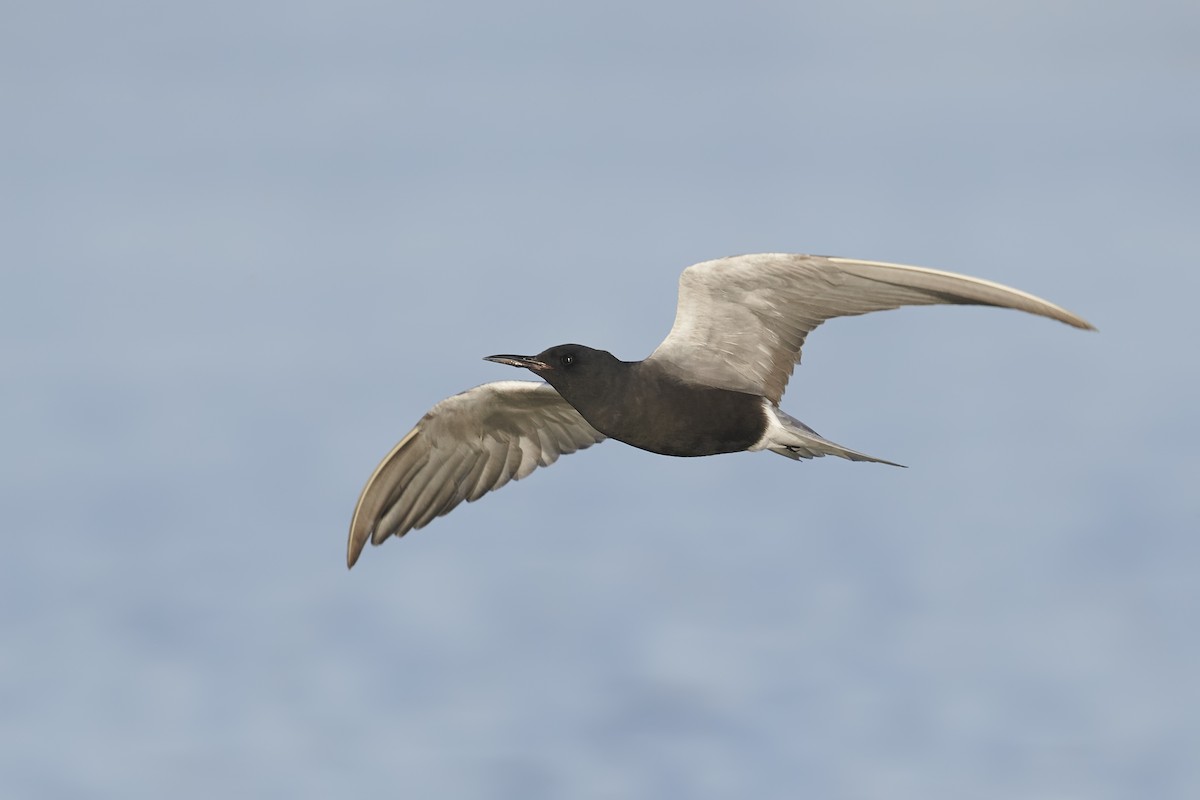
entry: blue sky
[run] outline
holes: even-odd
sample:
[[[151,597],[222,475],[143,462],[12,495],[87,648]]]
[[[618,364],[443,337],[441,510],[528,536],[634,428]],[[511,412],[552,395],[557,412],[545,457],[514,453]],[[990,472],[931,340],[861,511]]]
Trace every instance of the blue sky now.
[[[2,173],[3,505],[9,528],[0,577],[0,789],[6,797],[208,797],[235,792],[296,798],[385,793],[444,798],[757,797],[1187,798],[1200,793],[1200,587],[1196,335],[1200,11],[1191,3],[558,4],[216,3],[188,6],[132,3],[20,5],[0,31]],[[671,326],[679,270],[696,260],[759,251],[811,252],[921,264],[995,279],[1049,298],[1096,323],[1098,335],[995,309],[913,309],[831,322],[813,335],[783,407],[836,442],[909,465],[908,471],[832,460],[798,464],[764,454],[675,461],[606,442],[344,566],[345,534],[355,497],[376,462],[437,399],[512,372],[479,358],[577,340],[634,360],[648,354]]]

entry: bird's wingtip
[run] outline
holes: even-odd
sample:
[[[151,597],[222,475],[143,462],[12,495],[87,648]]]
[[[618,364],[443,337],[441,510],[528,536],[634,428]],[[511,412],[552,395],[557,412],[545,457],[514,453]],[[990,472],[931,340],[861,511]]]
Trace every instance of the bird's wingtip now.
[[[352,569],[358,560],[365,545],[366,539],[357,540],[352,536],[348,543],[346,560],[347,570]]]
[[[347,569],[351,569],[358,560],[368,541],[378,545],[386,536],[376,539],[376,530],[382,515],[381,506],[388,493],[380,489],[382,476],[400,453],[414,441],[422,429],[420,422],[402,438],[381,461],[366,482],[356,504],[351,520],[347,545]]]

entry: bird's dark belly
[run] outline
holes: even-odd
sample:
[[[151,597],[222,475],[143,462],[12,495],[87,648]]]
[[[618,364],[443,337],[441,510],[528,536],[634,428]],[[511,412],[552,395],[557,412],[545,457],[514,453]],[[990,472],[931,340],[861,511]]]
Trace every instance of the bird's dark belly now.
[[[653,393],[645,392],[626,397],[619,410],[592,419],[585,413],[590,423],[607,436],[638,448],[665,455],[690,457],[744,451],[760,439],[767,427],[762,397],[723,389],[666,384]]]

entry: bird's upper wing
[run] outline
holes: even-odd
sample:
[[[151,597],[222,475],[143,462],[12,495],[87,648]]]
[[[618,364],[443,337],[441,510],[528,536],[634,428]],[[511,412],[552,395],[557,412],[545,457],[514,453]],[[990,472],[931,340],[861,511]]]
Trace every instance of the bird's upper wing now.
[[[548,384],[525,381],[500,381],[485,384],[438,402],[379,464],[365,485],[354,511],[349,534],[347,564],[353,566],[368,540],[377,545],[391,535],[401,536],[448,512],[464,501],[472,501],[512,480],[520,480],[539,466],[548,466],[560,457],[605,439]]]
[[[681,275],[676,319],[667,337],[648,359],[693,381],[763,395],[778,404],[808,334],[825,320],[911,305],[932,304],[976,304],[1007,307],[1052,318],[1080,328],[1091,329],[1091,324],[1059,307],[1027,293],[989,281],[921,267],[808,255],[756,254],[707,261],[687,268]]]

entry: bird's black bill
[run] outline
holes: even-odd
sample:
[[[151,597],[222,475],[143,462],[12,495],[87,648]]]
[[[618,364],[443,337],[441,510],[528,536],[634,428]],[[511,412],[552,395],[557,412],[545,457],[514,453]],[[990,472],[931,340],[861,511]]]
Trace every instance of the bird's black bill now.
[[[533,357],[513,355],[494,355],[483,358],[485,360],[512,366],[530,369],[536,371],[542,371],[550,369],[550,365]]]

